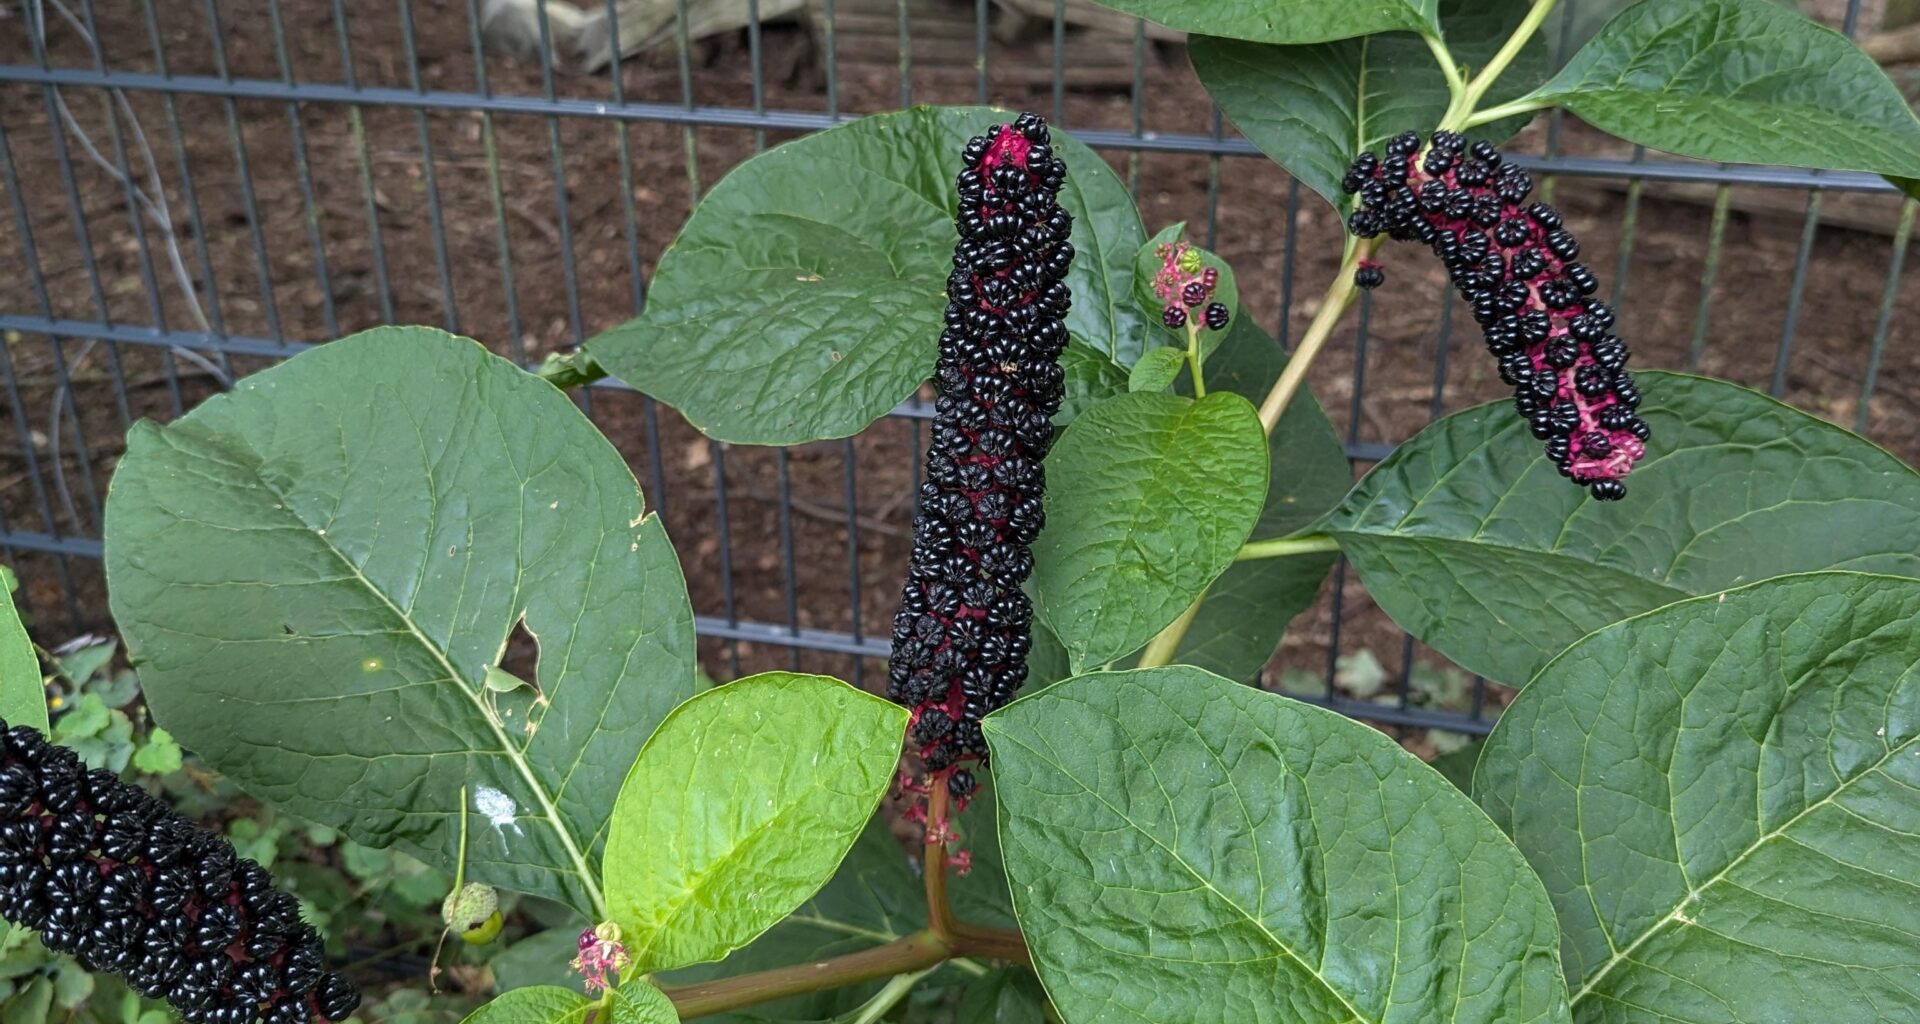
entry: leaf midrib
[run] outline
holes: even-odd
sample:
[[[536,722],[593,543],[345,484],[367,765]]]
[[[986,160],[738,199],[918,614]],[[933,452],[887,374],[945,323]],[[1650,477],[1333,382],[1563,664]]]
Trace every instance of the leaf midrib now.
[[[448,678],[473,707],[500,745],[500,752],[512,764],[535,799],[574,867],[576,876],[584,887],[597,917],[606,917],[604,895],[588,862],[557,806],[533,773],[532,767],[516,748],[500,725],[486,711],[479,698],[464,682],[464,677],[442,649],[421,632],[417,625],[336,546],[322,528],[308,522],[299,515],[290,496],[271,484],[257,469],[263,460],[258,453],[248,448],[236,453],[241,456],[239,462],[260,488],[276,498],[281,511],[315,538],[368,593],[377,599],[446,672]]]
[[[1690,889],[1670,910],[1627,945],[1617,950],[1570,996],[1569,1005],[1576,1005],[1589,994],[1606,995],[1593,989],[1617,966],[1648,941],[1680,918],[1683,910],[1721,882],[1767,844],[1786,835],[1807,816],[1831,804],[1857,782],[1882,771],[1894,758],[1920,743],[1920,737],[1891,747],[1882,758],[1841,783],[1831,792],[1808,806],[1778,827],[1759,836],[1721,870],[1697,887]]]

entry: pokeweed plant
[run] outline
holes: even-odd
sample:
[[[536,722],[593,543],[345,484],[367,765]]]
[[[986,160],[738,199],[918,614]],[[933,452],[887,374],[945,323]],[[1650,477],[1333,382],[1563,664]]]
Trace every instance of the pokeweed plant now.
[[[860,119],[757,155],[714,187],[661,260],[646,313],[536,375],[438,330],[384,327],[320,347],[244,381],[170,426],[138,425],[108,498],[106,553],[111,602],[158,723],[264,803],[453,872],[459,929],[479,928],[485,887],[506,887],[569,908],[573,919],[500,955],[504,991],[472,1018],[487,1024],[571,1021],[1561,1022],[1902,1020],[1920,1015],[1920,554],[1920,474],[1864,440],[1754,392],[1706,378],[1626,369],[1622,321],[1522,166],[1494,149],[1538,110],[1559,106],[1620,137],[1692,157],[1853,169],[1920,181],[1920,125],[1881,73],[1840,36],[1764,0],[1649,0],[1627,8],[1548,79],[1536,37],[1553,0],[1344,0],[1287,5],[1109,0],[1186,32],[1201,80],[1246,136],[1351,219],[1340,271],[1290,354],[1242,311],[1233,269],[1174,225],[1153,238],[1109,166],[1065,132],[986,108],[919,108]],[[687,591],[666,533],[619,455],[559,389],[610,373],[667,403],[724,443],[793,444],[854,434],[933,380],[933,425],[886,701],[830,678],[778,672],[700,689]],[[1446,264],[1516,397],[1438,420],[1352,485],[1340,442],[1301,382],[1361,290],[1395,302],[1379,236],[1421,241]],[[1398,624],[1465,669],[1519,687],[1463,791],[1374,729],[1250,685],[1339,555]],[[67,790],[7,781],[37,748],[16,728],[0,776],[6,914],[43,891],[73,907],[138,867],[83,833],[140,838],[164,813],[125,828]],[[240,963],[231,977],[187,979],[224,1022],[231,997],[292,1019]],[[188,943],[249,884],[194,877]],[[46,936],[87,949],[67,915]],[[347,1008],[322,981],[313,1010]]]

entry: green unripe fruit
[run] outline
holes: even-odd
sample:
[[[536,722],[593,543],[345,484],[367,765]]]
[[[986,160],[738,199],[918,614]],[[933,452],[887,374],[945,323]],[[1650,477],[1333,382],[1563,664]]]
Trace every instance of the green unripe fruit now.
[[[462,940],[470,944],[483,945],[491,942],[498,937],[503,927],[503,917],[498,908],[498,898],[494,888],[480,883],[469,883],[447,896],[442,907],[442,916],[449,929],[458,934]]]

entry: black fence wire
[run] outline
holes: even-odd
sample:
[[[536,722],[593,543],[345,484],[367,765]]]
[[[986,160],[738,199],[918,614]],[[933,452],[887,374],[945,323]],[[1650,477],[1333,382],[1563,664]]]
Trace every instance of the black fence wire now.
[[[101,515],[112,467],[136,418],[171,419],[241,377],[334,336],[381,323],[427,322],[470,335],[529,366],[639,312],[655,258],[707,185],[753,151],[872,112],[915,102],[990,103],[1041,111],[1117,163],[1153,229],[1176,219],[1237,264],[1243,296],[1284,345],[1310,315],[1338,254],[1338,219],[1233,132],[1188,73],[1179,43],[1141,23],[1086,18],[1085,0],[1053,0],[1051,20],[1004,0],[810,0],[794,24],[763,24],[760,0],[745,0],[743,29],[695,39],[697,17],[713,0],[678,0],[659,39],[594,75],[568,69],[559,0],[535,6],[539,43],[517,58],[488,51],[483,0],[23,0],[0,16],[0,336],[0,379],[15,438],[0,454],[0,553],[23,580],[19,598],[43,644],[110,627],[99,563]],[[1657,159],[1555,114],[1521,137],[1519,157],[1614,246],[1614,305],[1629,308],[1638,365],[1707,370],[1770,390],[1913,457],[1920,354],[1902,350],[1903,271],[1916,208],[1877,176]],[[706,666],[718,676],[791,665],[870,682],[884,660],[930,405],[913,398],[859,437],[786,449],[747,449],[710,442],[618,381],[600,381],[578,399],[627,456],[686,561]],[[1341,563],[1320,607],[1297,621],[1262,682],[1384,726],[1484,734],[1508,691],[1462,675],[1387,623]],[[1455,358],[1455,307],[1436,277],[1406,311],[1370,298],[1312,380],[1361,471],[1433,418],[1494,393],[1472,352]],[[1583,3],[1568,0],[1558,52],[1568,52]],[[1842,28],[1856,31],[1863,0],[1850,0]]]

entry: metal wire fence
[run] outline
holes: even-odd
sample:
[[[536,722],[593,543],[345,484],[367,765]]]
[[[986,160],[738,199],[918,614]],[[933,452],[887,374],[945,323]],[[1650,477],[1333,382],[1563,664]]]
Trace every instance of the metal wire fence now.
[[[993,102],[1039,110],[1118,162],[1153,227],[1184,216],[1204,243],[1236,260],[1244,298],[1286,343],[1330,274],[1339,223],[1212,112],[1177,48],[1138,23],[1117,32],[1081,24],[1079,1],[1054,0],[1051,20],[1011,15],[989,0],[814,0],[797,27],[762,24],[754,0],[742,31],[696,40],[684,0],[659,45],[592,75],[570,74],[553,60],[554,11],[538,7],[539,55],[514,60],[486,52],[482,0],[180,0],[25,0],[0,23],[0,181],[8,195],[0,242],[0,374],[15,444],[0,454],[0,551],[24,580],[20,596],[43,643],[109,626],[99,565],[103,496],[127,429],[137,417],[172,418],[244,375],[346,331],[386,322],[436,322],[529,365],[643,309],[652,260],[716,173],[766,146],[873,111],[914,102]],[[1875,176],[1654,159],[1555,116],[1523,136],[1521,160],[1564,195],[1578,193],[1613,251],[1616,306],[1633,281],[1657,357],[1642,364],[1704,367],[1784,395],[1911,454],[1909,379],[1920,385],[1920,365],[1902,346],[1903,270],[1915,210]],[[861,437],[780,451],[713,444],[616,381],[583,392],[579,401],[623,451],[683,551],[707,664],[718,675],[788,664],[865,679],[883,657],[930,405],[911,399]],[[1506,696],[1499,687],[1460,676],[1384,621],[1340,566],[1320,608],[1300,621],[1262,681],[1384,726],[1483,734]],[[1312,378],[1361,470],[1428,421],[1489,391],[1485,373],[1451,359],[1454,311],[1438,279],[1424,280],[1433,301],[1410,313],[1364,305],[1345,348]],[[1797,231],[1768,243],[1785,196]],[[1558,49],[1570,50],[1581,2],[1570,0]],[[1855,31],[1862,0],[1850,0],[1842,27]]]

